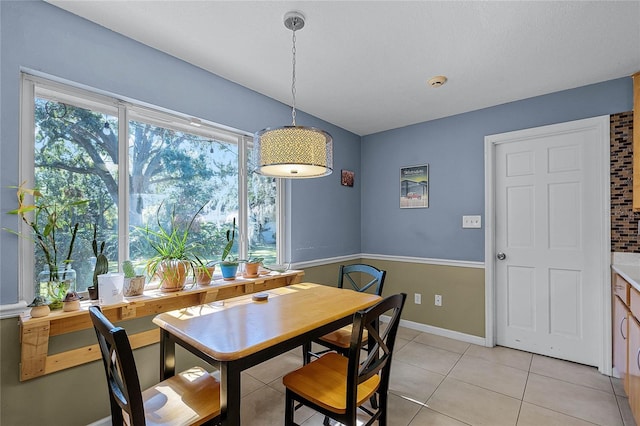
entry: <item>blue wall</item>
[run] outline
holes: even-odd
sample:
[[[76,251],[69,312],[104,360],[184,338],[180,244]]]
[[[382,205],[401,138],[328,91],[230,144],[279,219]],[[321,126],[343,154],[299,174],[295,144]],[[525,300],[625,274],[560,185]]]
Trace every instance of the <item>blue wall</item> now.
[[[16,227],[18,218],[4,214],[15,207],[15,192],[6,187],[18,184],[19,86],[21,68],[34,70],[74,82],[250,132],[267,127],[288,124],[290,119],[290,110],[288,106],[134,41],[42,1],[0,1],[0,133],[0,227]],[[334,166],[337,173],[321,179],[295,181],[287,184],[289,205],[287,210],[296,217],[288,217],[292,249],[288,260],[299,261],[360,252],[360,209],[359,186],[347,189],[340,186],[340,168],[354,170],[359,177],[360,137],[299,111],[298,124],[323,128],[334,136]],[[17,238],[6,232],[0,232],[0,304],[17,303]]]
[[[633,90],[631,77],[610,81],[524,100],[366,136],[362,140],[362,249],[363,253],[471,261],[484,261],[484,229],[461,229],[462,215],[482,215],[484,224],[484,137],[488,135],[632,110]],[[429,209],[399,209],[399,167],[429,163]]]

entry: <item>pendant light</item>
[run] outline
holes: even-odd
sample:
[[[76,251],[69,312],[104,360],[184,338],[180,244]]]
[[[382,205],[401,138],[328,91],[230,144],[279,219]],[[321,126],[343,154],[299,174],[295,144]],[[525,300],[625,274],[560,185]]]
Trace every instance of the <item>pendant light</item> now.
[[[296,125],[296,31],[302,29],[305,24],[304,16],[298,12],[288,12],[284,18],[284,24],[286,28],[292,31],[293,52],[292,97],[292,125],[275,128],[266,128],[254,134],[254,151],[256,155],[257,173],[267,176],[283,178],[312,178],[324,176],[331,174],[333,169],[333,148],[331,135],[321,129]]]

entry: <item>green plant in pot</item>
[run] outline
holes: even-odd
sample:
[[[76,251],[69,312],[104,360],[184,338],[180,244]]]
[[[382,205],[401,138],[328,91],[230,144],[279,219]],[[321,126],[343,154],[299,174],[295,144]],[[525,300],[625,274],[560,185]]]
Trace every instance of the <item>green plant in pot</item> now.
[[[200,245],[190,240],[190,232],[196,219],[206,205],[201,206],[191,218],[186,226],[181,226],[176,215],[175,205],[172,209],[169,227],[163,226],[160,219],[160,214],[163,204],[161,203],[156,213],[157,230],[152,230],[148,225],[140,230],[156,254],[147,260],[147,270],[150,277],[159,277],[161,290],[168,292],[181,290],[184,286],[188,275],[193,275],[195,280],[195,271],[201,262],[197,254]]]
[[[145,282],[145,276],[136,273],[135,269],[131,260],[126,260],[122,262],[122,270],[124,274],[124,285],[123,292],[125,297],[134,297],[142,295],[144,290]]]
[[[211,262],[201,261],[199,265],[196,268],[196,273],[195,275],[196,279],[196,283],[201,286],[205,286],[210,284],[213,278],[213,275],[215,271],[215,262]]]
[[[31,235],[27,236],[7,228],[3,228],[7,231],[29,239],[41,250],[44,258],[44,270],[39,274],[36,282],[35,295],[47,298],[51,301],[50,309],[62,309],[62,302],[68,291],[75,291],[76,272],[72,268],[72,255],[79,227],[79,223],[73,220],[75,208],[88,203],[88,200],[78,200],[65,203],[59,203],[47,201],[39,190],[26,188],[24,181],[17,189],[18,208],[6,213],[17,215],[31,229]],[[64,241],[69,241],[66,251]],[[34,199],[32,203],[28,202],[30,198]],[[62,253],[66,253],[63,257]]]
[[[234,280],[236,277],[237,271],[240,261],[236,256],[231,255],[231,250],[232,250],[235,238],[235,226],[236,222],[234,217],[233,221],[232,228],[226,231],[226,236],[227,242],[223,250],[220,262],[219,262],[224,281],[225,280]]]
[[[105,240],[100,245],[100,250],[98,250],[97,233],[97,225],[94,225],[94,231],[93,235],[92,248],[94,255],[96,258],[96,262],[93,275],[92,286],[88,287],[87,289],[91,300],[98,300],[99,296],[98,275],[106,274],[109,272],[108,259],[104,253],[105,245]]]
[[[259,276],[259,269],[265,259],[262,257],[251,257],[250,255],[250,259],[244,260],[245,265],[244,278],[255,278]]]

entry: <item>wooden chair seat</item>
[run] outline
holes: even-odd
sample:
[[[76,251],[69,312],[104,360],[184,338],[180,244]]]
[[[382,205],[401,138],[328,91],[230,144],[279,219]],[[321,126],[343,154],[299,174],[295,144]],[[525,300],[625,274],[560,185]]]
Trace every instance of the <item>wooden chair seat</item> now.
[[[329,352],[282,377],[285,388],[285,426],[295,426],[295,411],[303,406],[309,407],[325,416],[324,425],[330,425],[330,418],[347,426],[359,426],[358,413],[364,413],[370,417],[364,426],[369,426],[376,422],[381,426],[387,425],[387,410],[389,378],[393,351],[401,314],[406,298],[406,293],[400,293],[381,300],[373,306],[355,313],[352,322],[350,345],[346,356],[333,352]],[[388,325],[381,331],[379,325],[379,319],[383,314],[389,318]],[[369,337],[367,350],[363,351],[363,334],[366,329]],[[366,401],[371,401],[371,407],[363,406]]]
[[[352,332],[352,325],[348,325],[332,332],[326,334],[319,338],[320,343],[324,343],[328,344],[332,346],[336,346],[344,349],[345,351],[349,349],[350,345],[350,341]],[[363,336],[363,342],[366,342],[368,338],[368,332],[364,329]]]
[[[143,391],[142,394],[146,424],[148,426],[185,425],[200,425],[219,416],[220,412],[220,383],[214,376],[200,367],[193,367],[188,370],[182,372]]]
[[[111,410],[111,421],[113,425],[142,426],[173,426],[201,425],[205,423],[215,424],[219,423],[221,411],[220,402],[220,381],[201,367],[193,367],[167,379],[143,391],[141,388],[133,352],[125,328],[114,326],[104,315],[99,306],[89,306],[89,313],[96,333],[106,375],[108,392]]]
[[[299,369],[288,374],[283,377],[283,384],[290,390],[325,409],[338,414],[346,413],[347,378],[348,358],[333,352],[324,355]],[[374,394],[380,385],[380,375],[375,375],[357,386],[357,405],[360,406]]]

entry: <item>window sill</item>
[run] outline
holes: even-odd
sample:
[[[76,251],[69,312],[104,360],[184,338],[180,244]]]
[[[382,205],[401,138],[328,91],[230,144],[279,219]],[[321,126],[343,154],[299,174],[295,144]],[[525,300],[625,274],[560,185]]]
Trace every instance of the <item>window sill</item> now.
[[[48,350],[49,337],[91,328],[92,324],[87,309],[98,301],[82,301],[80,310],[69,312],[60,310],[52,311],[47,317],[33,318],[26,312],[20,316],[20,333],[21,353],[20,380],[24,381],[100,359],[100,352],[97,344],[55,354],[49,355]],[[210,303],[215,301],[299,283],[304,275],[304,271],[294,270],[275,275],[268,275],[253,279],[238,278],[232,281],[218,280],[207,286],[193,286],[177,292],[165,293],[158,289],[145,291],[143,295],[133,298],[125,298],[124,302],[101,307],[108,318],[114,322],[147,316],[195,305]],[[128,336],[134,349],[159,342],[158,328]]]

